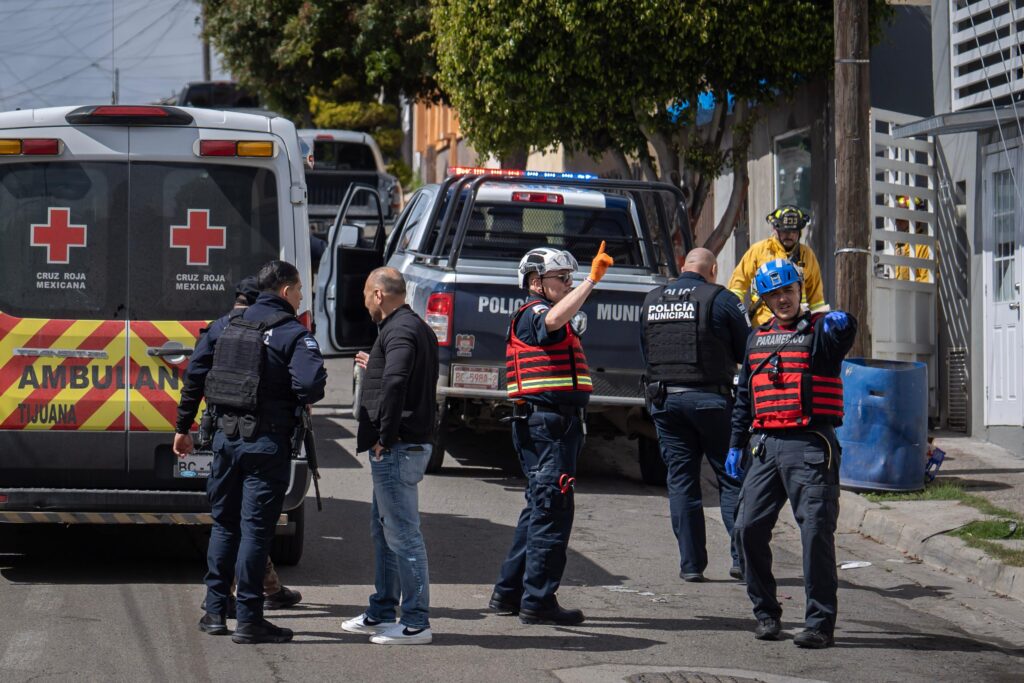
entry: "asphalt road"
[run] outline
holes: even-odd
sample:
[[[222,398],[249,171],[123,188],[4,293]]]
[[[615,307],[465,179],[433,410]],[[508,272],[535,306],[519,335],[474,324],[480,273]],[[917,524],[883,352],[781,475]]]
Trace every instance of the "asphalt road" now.
[[[316,418],[323,471],[324,513],[307,500],[306,553],[298,566],[279,569],[284,583],[303,592],[303,604],[267,616],[297,632],[294,642],[282,645],[243,646],[198,632],[206,537],[189,529],[74,529],[61,533],[38,533],[31,556],[0,556],[0,681],[369,681],[523,681],[702,680],[946,681],[1020,681],[1024,670],[1024,604],[990,595],[953,577],[905,560],[895,551],[853,536],[840,536],[839,560],[868,559],[872,566],[842,572],[837,647],[824,651],[802,651],[789,642],[801,624],[803,605],[798,536],[793,526],[780,525],[774,545],[787,640],[767,644],[752,639],[753,619],[743,585],[728,579],[727,539],[715,508],[708,511],[710,583],[681,583],[664,491],[640,483],[633,442],[622,439],[589,443],[581,462],[577,488],[577,516],[560,601],[585,610],[587,622],[578,627],[523,626],[516,618],[491,615],[484,609],[522,502],[522,483],[506,434],[457,435],[443,473],[427,477],[420,490],[423,527],[429,552],[434,643],[424,647],[386,648],[340,630],[341,620],[363,612],[374,574],[369,529],[370,478],[366,458],[354,454],[354,422],[344,414],[350,403],[350,360],[330,360],[331,392]],[[709,488],[707,504],[717,503]]]

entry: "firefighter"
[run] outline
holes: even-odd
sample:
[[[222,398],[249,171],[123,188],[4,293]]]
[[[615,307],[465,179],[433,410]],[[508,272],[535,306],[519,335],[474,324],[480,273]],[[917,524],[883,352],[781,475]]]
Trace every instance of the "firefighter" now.
[[[894,248],[895,255],[900,256],[931,260],[933,256],[930,247],[925,244],[917,244],[913,245],[899,241]],[[904,195],[898,197],[897,202],[899,208],[911,210],[922,210],[925,206],[924,200],[919,197],[912,197]],[[932,282],[931,272],[928,268],[915,268],[913,280],[920,282]],[[907,281],[911,279],[909,266],[896,266],[894,273],[895,279]],[[910,221],[904,218],[897,218],[894,223],[898,232],[910,233]],[[914,234],[928,235],[928,222],[914,221]]]
[[[291,439],[298,407],[323,399],[327,375],[316,340],[294,315],[302,299],[302,284],[295,266],[282,261],[272,261],[262,266],[257,276],[260,295],[251,307],[233,312],[214,323],[197,344],[185,373],[172,450],[181,456],[194,450],[189,431],[204,395],[218,421],[212,444],[214,456],[207,488],[213,522],[208,552],[206,613],[199,622],[200,630],[212,635],[228,634],[226,623],[231,585],[237,569],[237,625],[231,640],[244,644],[290,641],[293,631],[275,626],[263,618],[263,578],[270,544],[290,478]]]
[[[743,480],[733,534],[743,561],[747,590],[757,622],[755,639],[778,640],[781,629],[781,605],[777,602],[770,539],[781,508],[788,497],[801,533],[806,600],[805,629],[794,638],[795,645],[806,648],[824,648],[833,645],[837,608],[837,579],[834,538],[838,513],[840,449],[835,432],[843,417],[843,386],[840,374],[842,361],[852,345],[856,332],[856,320],[846,312],[806,313],[801,310],[802,281],[796,268],[788,259],[776,259],[761,266],[755,279],[758,292],[775,317],[751,333],[739,378],[726,471],[731,476]],[[748,442],[752,458],[745,472],[742,463]]]
[[[733,400],[733,382],[738,364],[742,361],[750,330],[743,304],[729,291],[716,283],[718,268],[713,252],[697,247],[687,254],[680,279],[650,291],[641,309],[641,345],[646,365],[648,408],[656,427],[662,456],[668,470],[668,494],[672,527],[679,549],[681,579],[688,582],[703,582],[708,560],[700,476],[702,460],[707,457],[718,481],[721,515],[731,539],[739,484],[723,470],[729,442],[729,429]],[[743,578],[736,551],[731,547],[732,562],[730,576]]]
[[[522,624],[576,625],[584,621],[582,610],[561,608],[556,597],[566,562],[566,554],[574,513],[574,492],[576,461],[584,441],[584,412],[592,390],[592,382],[579,336],[583,324],[577,313],[613,262],[602,242],[586,279],[574,289],[572,274],[579,268],[576,260],[569,252],[547,247],[530,250],[519,262],[519,286],[529,291],[529,300],[513,314],[507,336],[507,391],[513,402],[512,439],[527,481],[525,495],[526,503],[488,606],[499,613],[518,614]]]
[[[810,222],[810,218],[798,206],[784,205],[776,209],[765,218],[773,230],[773,235],[752,245],[744,255],[734,270],[727,286],[743,302],[749,294],[750,301],[749,316],[753,326],[763,325],[772,317],[772,313],[764,304],[757,293],[754,284],[755,274],[762,265],[779,258],[787,258],[795,264],[802,275],[803,285],[801,303],[812,312],[827,311],[828,307],[825,302],[820,268],[816,256],[809,246],[800,243],[801,232]]]

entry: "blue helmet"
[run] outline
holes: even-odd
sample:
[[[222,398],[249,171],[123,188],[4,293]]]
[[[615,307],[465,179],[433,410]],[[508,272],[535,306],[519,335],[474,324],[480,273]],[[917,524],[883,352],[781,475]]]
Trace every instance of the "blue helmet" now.
[[[795,265],[789,259],[777,259],[764,263],[757,271],[755,277],[757,292],[761,297],[767,293],[784,287],[795,282],[802,282],[802,277]]]

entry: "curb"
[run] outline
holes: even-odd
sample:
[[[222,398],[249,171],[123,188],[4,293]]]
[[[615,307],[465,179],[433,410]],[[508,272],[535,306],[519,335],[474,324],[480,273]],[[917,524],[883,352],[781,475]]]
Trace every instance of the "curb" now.
[[[840,499],[840,512],[837,527],[839,531],[857,533],[895,548],[932,566],[963,578],[993,592],[1024,601],[1024,568],[1005,565],[981,551],[967,546],[961,539],[940,534],[934,535],[935,529],[898,520],[886,514],[886,508],[850,491],[843,490]]]

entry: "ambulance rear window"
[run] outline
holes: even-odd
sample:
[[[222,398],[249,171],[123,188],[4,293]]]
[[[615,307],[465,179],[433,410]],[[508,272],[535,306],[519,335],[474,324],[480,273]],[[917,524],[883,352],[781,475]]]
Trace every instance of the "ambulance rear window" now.
[[[140,320],[216,319],[228,311],[234,301],[234,286],[241,279],[256,272],[263,263],[280,257],[279,200],[274,172],[265,168],[209,164],[133,163],[131,167],[132,194],[129,274],[131,319]]]
[[[18,162],[0,165],[0,292],[0,312],[21,317],[76,319],[124,319],[127,302],[126,267],[127,242],[128,167],[125,163],[105,162],[48,162]]]

